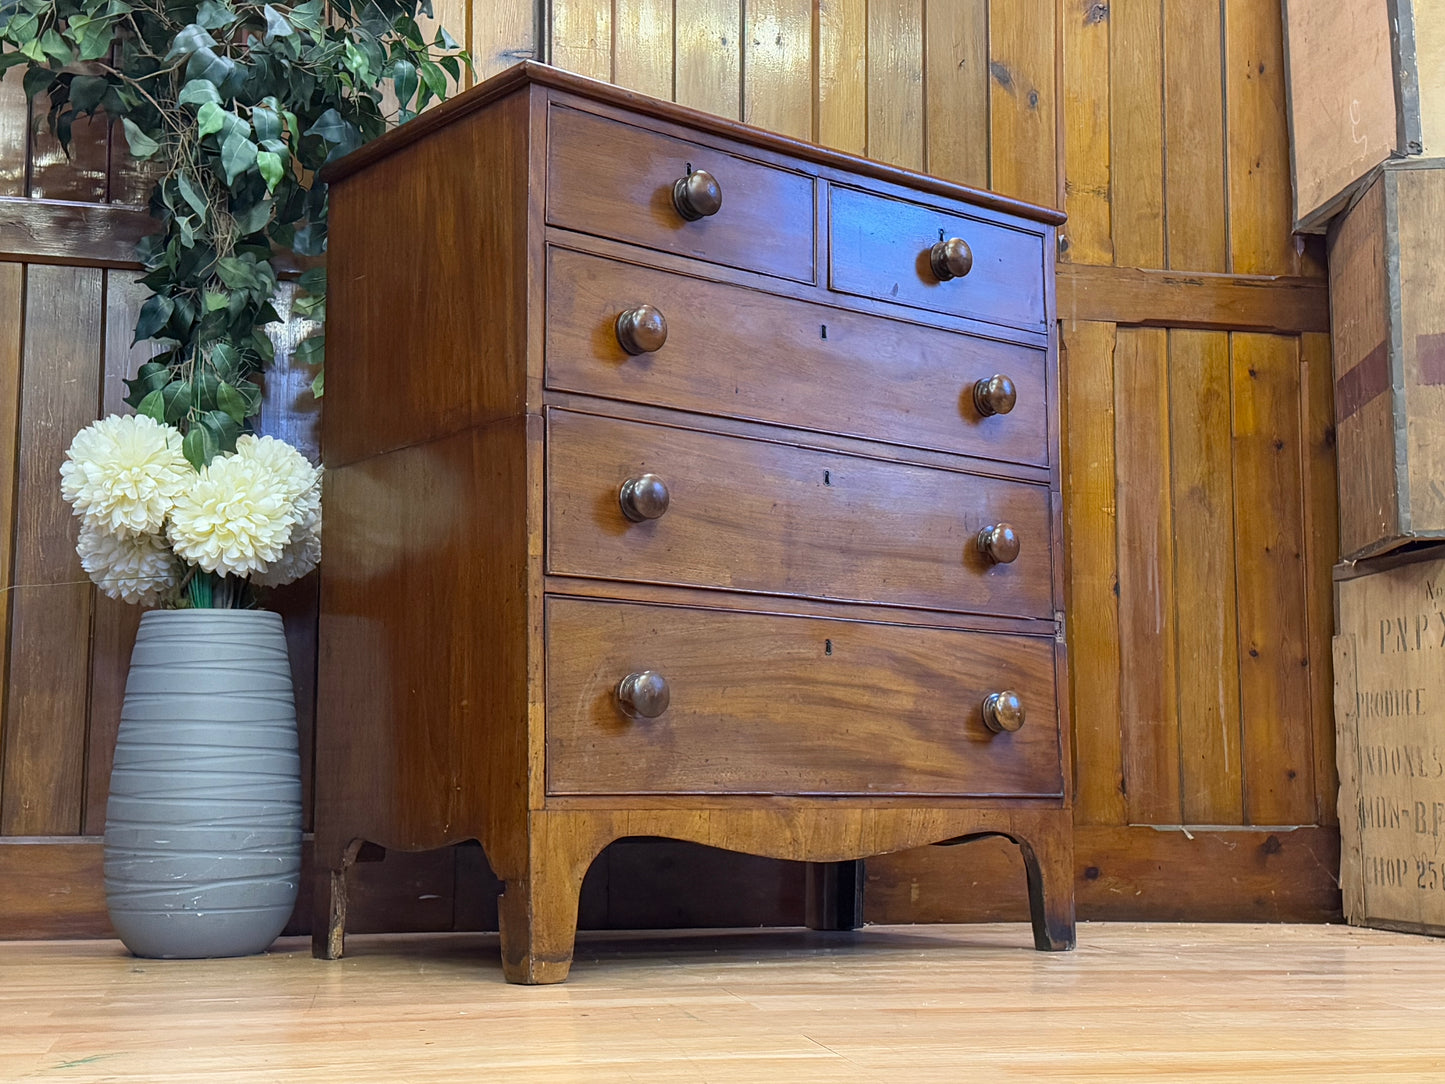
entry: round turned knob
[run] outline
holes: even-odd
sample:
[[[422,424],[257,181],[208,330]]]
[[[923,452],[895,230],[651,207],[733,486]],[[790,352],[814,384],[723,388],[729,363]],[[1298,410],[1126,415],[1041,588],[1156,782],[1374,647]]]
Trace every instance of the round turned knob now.
[[[979,380],[975,385],[973,395],[975,407],[979,414],[985,417],[1009,413],[1015,406],[1017,397],[1015,385],[1006,374],[996,374],[991,377]]]
[[[657,718],[667,710],[670,700],[670,691],[666,679],[656,671],[647,670],[630,674],[620,681],[616,694],[621,711],[634,718]]]
[[[719,183],[708,171],[699,169],[690,172],[675,182],[673,193],[673,202],[678,212],[684,220],[693,221],[716,214],[722,206],[722,193]]]
[[[619,343],[628,354],[633,355],[654,352],[665,344],[667,336],[667,322],[662,312],[653,306],[645,304],[620,313],[616,322],[616,335]]]
[[[1013,732],[1019,730],[1025,721],[1025,712],[1020,697],[1016,692],[1006,690],[988,695],[983,702],[982,708],[984,723],[994,732]]]
[[[1020,543],[1014,528],[1005,522],[983,528],[977,536],[977,545],[980,552],[991,561],[995,563],[1011,563],[1019,556]]]
[[[624,482],[619,491],[619,503],[624,516],[634,522],[658,519],[667,511],[670,499],[668,488],[661,478],[654,474],[646,473]]]
[[[937,242],[930,251],[930,260],[933,272],[939,281],[947,281],[967,275],[972,268],[973,258],[969,245],[959,237]]]

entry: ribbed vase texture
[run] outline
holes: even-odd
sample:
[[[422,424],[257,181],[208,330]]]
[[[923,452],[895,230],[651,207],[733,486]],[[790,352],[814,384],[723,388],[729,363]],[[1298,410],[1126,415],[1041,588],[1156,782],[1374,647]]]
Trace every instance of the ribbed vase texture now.
[[[283,625],[279,615],[263,611],[181,610],[147,612],[141,620],[127,682],[107,807],[104,874],[108,912],[118,935],[132,953],[144,957],[191,958],[249,955],[262,951],[280,934],[294,907],[300,879],[301,789],[295,703]]]

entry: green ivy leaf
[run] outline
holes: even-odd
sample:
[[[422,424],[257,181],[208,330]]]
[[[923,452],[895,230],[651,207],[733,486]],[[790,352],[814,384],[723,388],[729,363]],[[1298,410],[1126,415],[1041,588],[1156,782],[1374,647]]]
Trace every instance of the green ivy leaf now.
[[[170,367],[162,362],[148,361],[140,366],[135,378],[124,381],[129,392],[123,401],[137,409],[147,395],[164,387],[170,381]]]
[[[265,43],[270,44],[274,39],[290,37],[295,34],[295,30],[285,17],[271,5],[267,3],[263,8],[267,28],[265,38]]]
[[[280,139],[283,133],[282,119],[277,111],[262,105],[257,105],[251,111],[251,124],[258,142]]]
[[[200,108],[197,115],[197,133],[199,139],[220,131],[223,125],[226,112],[220,105],[213,102],[205,102]]]
[[[284,173],[280,156],[270,151],[259,151],[256,155],[256,165],[266,183],[268,193],[272,192],[283,177]]]
[[[192,401],[192,393],[188,381],[174,380],[158,393],[163,399],[163,418],[159,419],[171,424],[176,424],[189,413]]]
[[[174,304],[171,298],[158,294],[150,297],[142,306],[138,318],[132,345],[146,339],[153,338],[169,321],[174,310]]]
[[[28,99],[32,99],[42,92],[48,92],[55,81],[55,74],[44,67],[28,69],[22,77],[22,86]],[[43,54],[35,58],[36,63],[44,63]],[[39,47],[37,42],[35,47],[38,52]],[[29,57],[28,53],[24,54]]]
[[[79,60],[84,61],[100,60],[108,55],[114,42],[114,32],[115,20],[111,18],[89,18],[85,16],[74,16],[69,21],[68,29],[71,39],[76,43]]]
[[[208,103],[219,105],[221,99],[216,85],[206,80],[196,79],[187,82],[182,88],[178,98],[179,104],[203,106]]]
[[[399,59],[393,64],[392,75],[395,92],[398,102],[402,109],[408,109],[419,84],[418,76],[415,66],[407,60]]]
[[[353,42],[348,40],[344,44],[344,62],[347,68],[355,74],[358,80],[365,82],[369,80],[370,66],[369,61],[364,52],[356,46]]]
[[[292,312],[298,316],[319,321],[324,319],[325,295],[309,295],[296,298],[292,304]]]
[[[210,49],[218,44],[215,38],[202,26],[197,23],[193,23],[186,26],[176,34],[162,63],[169,65],[189,54],[193,54],[202,49]]]
[[[217,401],[219,409],[238,423],[243,423],[250,412],[248,402],[245,396],[229,383],[222,382],[219,387],[217,395]]]
[[[244,237],[256,233],[265,228],[270,220],[273,207],[271,200],[262,200],[245,209],[233,208],[233,215],[240,235]],[[258,153],[258,164],[261,157]]]
[[[203,0],[197,12],[196,22],[201,26],[210,29],[224,29],[232,25],[238,20],[238,16],[230,7],[215,0]]]
[[[136,406],[138,413],[147,416],[160,423],[165,423],[165,403],[162,390],[157,389],[144,396]]]
[[[327,283],[326,267],[315,267],[304,272],[298,277],[297,282],[300,289],[308,293],[324,293]]]
[[[237,72],[236,62],[228,57],[216,54],[209,48],[200,48],[192,53],[186,69],[187,80],[200,79],[211,82],[224,94],[225,89]]]
[[[258,148],[250,139],[232,134],[226,138],[221,149],[221,163],[228,184],[234,184],[237,177],[257,163]]]
[[[213,437],[219,451],[231,452],[235,450],[235,443],[241,432],[241,424],[230,415],[220,410],[212,410],[202,415],[196,422],[196,427],[205,431]]]
[[[312,366],[321,364],[324,358],[324,334],[319,332],[298,343],[293,354],[293,360],[305,365]]]
[[[72,81],[70,91],[70,101],[76,111],[93,115],[99,106],[110,84],[103,76],[77,75]]]
[[[203,310],[207,312],[213,312],[227,307],[230,300],[230,294],[224,291],[209,289],[203,292]]]
[[[314,397],[318,399],[322,398],[324,394],[324,367],[312,381],[311,390]]]
[[[183,439],[182,450],[185,457],[198,472],[210,462],[220,450],[220,444],[212,432],[199,425],[194,425]]]
[[[237,257],[226,257],[217,261],[216,270],[217,275],[228,288],[235,290],[263,288],[264,283],[256,274],[255,265]]]
[[[46,57],[58,64],[63,65],[68,63],[75,57],[72,48],[57,31],[52,28],[45,31],[39,40],[41,48]]]
[[[127,143],[133,156],[141,160],[148,159],[160,150],[160,144],[150,137],[130,118],[126,117],[122,122]]]
[[[206,221],[208,208],[203,191],[194,184],[185,172],[176,174],[177,186],[182,197],[195,213],[197,218],[202,222]]]

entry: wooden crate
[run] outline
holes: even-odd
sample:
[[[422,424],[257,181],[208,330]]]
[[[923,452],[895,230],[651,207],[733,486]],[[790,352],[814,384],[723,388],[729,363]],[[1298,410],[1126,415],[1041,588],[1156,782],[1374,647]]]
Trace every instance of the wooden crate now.
[[[1318,233],[1365,183],[1372,170],[1390,158],[1445,154],[1445,4],[1431,0],[1284,0],[1288,111],[1294,186],[1294,216],[1297,230]]]
[[[1445,159],[1406,159],[1386,164],[1355,206],[1337,220],[1330,233],[1329,263],[1342,560],[1354,560],[1385,553],[1408,543],[1445,539],[1445,274]]]
[[[1353,924],[1445,934],[1445,555],[1445,549],[1437,547],[1380,570],[1339,566],[1336,585],[1337,634],[1334,641],[1337,756],[1340,777],[1341,881],[1345,917]]]

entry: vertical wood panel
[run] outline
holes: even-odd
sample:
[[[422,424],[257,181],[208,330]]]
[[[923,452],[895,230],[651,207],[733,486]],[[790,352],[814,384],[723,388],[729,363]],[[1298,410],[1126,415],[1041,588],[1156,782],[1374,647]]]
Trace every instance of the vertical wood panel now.
[[[1279,8],[1252,0],[1226,0],[1226,74],[1229,186],[1230,270],[1248,274],[1298,274],[1299,262],[1292,232],[1292,204],[1289,151],[1285,107],[1282,22]]]
[[[1332,641],[1334,628],[1332,569],[1338,558],[1338,520],[1333,391],[1329,335],[1308,333],[1300,339],[1303,419],[1306,577],[1310,696],[1319,823],[1338,824],[1336,801],[1339,778],[1336,763],[1333,694]]]
[[[1234,389],[1234,435],[1241,702],[1243,717],[1245,823],[1277,825],[1313,823],[1317,816],[1305,588],[1300,370],[1297,340],[1279,336],[1236,334],[1232,338]]]
[[[870,158],[913,169],[922,169],[924,160],[923,70],[923,17],[922,0],[869,0],[867,37],[868,77],[867,153]]]
[[[813,68],[813,0],[749,0],[745,7],[743,121],[801,139],[811,139],[813,128],[814,73]]]
[[[1228,246],[1225,204],[1225,173],[1221,29],[1220,0],[1164,0],[1166,215],[1168,268],[1220,272],[1228,269]]]
[[[28,108],[20,74],[13,73],[7,78],[0,78],[0,197],[16,197],[26,195],[27,128]]]
[[[19,401],[22,365],[25,294],[25,266],[17,263],[0,263],[0,679],[8,679],[8,661],[11,648],[10,627],[13,545],[16,515],[14,479],[17,466]],[[4,756],[9,743],[7,716],[10,693],[8,680],[0,680],[0,810],[4,801]]]
[[[141,613],[140,607],[109,598],[97,590],[93,596],[92,646],[89,698],[85,795],[82,817],[82,834],[94,835],[103,833],[109,781],[129,661]],[[135,280],[135,272],[109,271],[105,273],[105,307],[104,352],[100,398],[101,416],[134,412],[123,401],[126,391],[124,382],[155,349],[152,344],[131,345],[136,318],[149,291]]]
[[[93,268],[30,266],[27,271],[24,354],[22,370],[18,488],[9,678],[3,785],[0,789],[0,835],[59,835],[79,832],[83,799],[92,590],[74,549],[75,530],[69,509],[59,495],[58,467],[75,432],[95,418],[101,346],[103,271]]]
[[[1114,261],[1111,210],[1109,6],[1104,0],[1060,0],[1063,13],[1061,46],[1063,50],[1065,206],[1069,219],[1061,228],[1060,259],[1069,262],[1109,265]]]
[[[45,117],[49,99],[43,95],[34,99],[31,124],[31,173],[29,193],[30,197],[85,202],[103,202],[107,199],[110,165],[106,117],[82,118],[74,124],[69,158],[47,127]],[[7,80],[20,81],[13,73]]]
[[[989,178],[989,143],[988,0],[925,0],[925,64],[926,168],[931,174],[978,187],[987,187]]]
[[[1172,487],[1175,539],[1175,582],[1182,817],[1186,824],[1238,824],[1243,811],[1235,551],[1235,497],[1231,455],[1231,376],[1228,334],[1212,332],[1173,331],[1169,332]]]
[[[675,32],[676,100],[681,104],[737,119],[741,108],[741,38],[742,0],[691,0],[675,6]]]
[[[611,0],[551,0],[551,47],[552,63],[567,70],[604,81],[612,79],[612,21]]]
[[[465,32],[476,70],[475,81],[481,81],[523,59],[538,58],[539,42],[538,10],[534,0],[505,0],[488,5],[479,11],[476,7],[468,7],[466,25],[447,28],[461,41]]]
[[[867,151],[867,0],[817,0],[816,44],[818,60],[815,113],[815,142],[860,156]]]
[[[1113,241],[1116,264],[1159,269],[1165,266],[1164,222],[1163,59],[1161,40],[1161,0],[1112,0],[1110,7],[1111,152]]]
[[[1119,329],[1115,354],[1115,385],[1120,683],[1120,706],[1128,819],[1130,823],[1177,824],[1180,816],[1180,780],[1175,655],[1174,534],[1170,496],[1169,378],[1167,332],[1151,329]]]
[[[616,83],[633,90],[670,101],[674,94],[673,34],[673,0],[615,0],[613,16],[614,53],[613,71]]]
[[[1107,323],[1065,323],[1062,334],[1065,438],[1064,489],[1067,562],[1071,695],[1075,758],[1079,766],[1074,799],[1075,819],[1079,823],[1121,824],[1127,822],[1123,788],[1123,753],[1120,720],[1120,644],[1115,487],[1115,327]]]
[[[993,0],[989,13],[990,63],[991,187],[1002,193],[1053,207],[1058,201],[1055,116],[1055,0]]]

